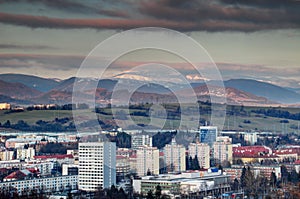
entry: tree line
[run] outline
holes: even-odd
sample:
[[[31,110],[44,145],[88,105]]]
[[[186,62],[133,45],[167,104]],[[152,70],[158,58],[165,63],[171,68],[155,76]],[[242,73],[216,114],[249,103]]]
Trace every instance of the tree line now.
[[[289,192],[290,196],[295,191],[299,193],[300,189],[300,173],[297,173],[294,168],[290,173],[287,169],[283,164],[280,169],[281,169],[281,177],[282,178],[278,179],[274,171],[272,172],[268,180],[267,176],[255,175],[250,166],[246,167],[244,165],[239,181],[237,178],[231,183],[231,187],[233,191],[238,191],[243,190],[246,196],[251,197],[257,198],[264,195],[266,199],[267,198],[277,198],[279,192],[277,191],[286,186],[294,187],[294,189]],[[295,185],[299,185],[298,189]]]
[[[11,121],[9,120],[2,124],[0,122],[0,127],[14,129],[22,131],[38,131],[43,132],[41,131],[48,132],[55,132],[70,131],[74,131],[77,129],[76,128],[73,122],[70,118],[64,117],[66,118],[55,118],[54,120],[50,121],[46,121],[40,120],[36,121],[35,125],[31,125],[26,122],[27,121],[21,120],[17,121],[17,123],[11,123]]]
[[[291,113],[288,111],[280,110],[273,108],[269,109],[260,109],[252,110],[251,112],[258,114],[262,114],[266,116],[281,118],[289,119],[294,120],[300,120],[300,112],[298,113]]]

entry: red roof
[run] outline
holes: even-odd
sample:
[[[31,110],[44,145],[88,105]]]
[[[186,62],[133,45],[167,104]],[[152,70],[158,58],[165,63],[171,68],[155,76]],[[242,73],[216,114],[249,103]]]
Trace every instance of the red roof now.
[[[116,159],[126,159],[127,157],[126,156],[118,155],[117,154]]]
[[[26,169],[32,173],[38,173],[40,171],[36,168],[28,168]]]
[[[297,160],[293,163],[296,164],[300,164],[300,160]]]
[[[22,178],[26,176],[24,173],[19,170],[17,171],[16,171],[10,174],[3,179],[17,179]]]
[[[269,152],[272,152],[271,149],[268,148],[264,146],[243,146],[239,147],[234,147],[233,150],[233,156],[236,157],[256,157],[265,156],[271,153]]]
[[[6,168],[0,168],[0,173],[3,173],[8,171],[8,169]]]
[[[13,172],[4,178],[5,179],[20,179],[25,177],[30,174],[38,173],[38,169],[33,168],[29,168],[29,169],[20,170]]]
[[[276,150],[275,153],[276,154],[280,155],[289,154],[296,154],[300,155],[300,148],[287,148],[285,149]]]
[[[135,154],[133,154],[129,157],[132,158],[137,158],[137,155]]]
[[[34,156],[35,159],[62,159],[69,158],[73,158],[73,155],[71,154],[64,154],[62,155],[48,155]]]

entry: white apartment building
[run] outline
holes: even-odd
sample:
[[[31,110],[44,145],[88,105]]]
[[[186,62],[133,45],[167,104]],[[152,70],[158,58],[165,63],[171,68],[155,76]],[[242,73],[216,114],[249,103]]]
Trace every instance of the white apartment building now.
[[[17,154],[16,158],[21,160],[28,159],[33,159],[35,155],[35,149],[32,147],[27,148],[29,149],[21,148],[17,148]]]
[[[256,132],[245,132],[243,133],[244,137],[244,140],[250,144],[251,145],[255,145],[253,144],[257,143],[258,139],[258,133]]]
[[[225,161],[230,161],[228,162],[232,163],[232,156],[233,152],[232,148],[231,138],[227,137],[223,136],[225,137],[218,137],[216,143],[215,141],[213,147],[213,151],[215,162],[215,163],[220,164]]]
[[[136,168],[138,176],[143,177],[141,176],[146,176],[148,170],[154,175],[158,175],[159,173],[159,150],[155,147],[146,146],[142,146],[137,149],[136,156]]]
[[[167,144],[164,149],[164,153],[165,165],[166,166],[168,171],[171,172],[181,172],[186,170],[186,161],[185,154],[186,150],[184,146],[180,145],[177,144],[174,138],[173,138],[171,142],[171,144]]]
[[[77,188],[78,176],[76,175],[71,175],[67,176],[57,176],[53,177],[37,178],[22,180],[13,181],[3,182],[0,183],[0,188],[3,189],[9,189],[10,187],[14,187],[18,192],[18,194],[22,194],[25,191],[29,189],[29,190],[33,188],[39,190],[43,189],[43,191],[48,192],[58,191],[68,189],[76,190]]]
[[[197,156],[200,168],[202,167],[206,169],[210,168],[210,148],[208,144],[204,143],[190,143],[188,147],[188,152],[190,157],[195,158],[193,157]]]
[[[151,148],[152,144],[152,137],[148,135],[142,135],[138,134],[136,135],[132,135],[131,140],[131,148],[136,150],[138,147],[145,146],[150,146]]]
[[[82,190],[89,191],[94,191],[101,187],[104,188],[108,188],[112,186],[112,185],[116,185],[116,144],[111,142],[88,142],[84,143],[79,143],[79,166],[78,175],[79,173],[78,180],[79,178],[78,184],[78,188]]]
[[[37,168],[42,176],[45,175],[50,175],[52,170],[54,167],[55,163],[52,161],[41,161],[31,160],[33,161],[29,161],[22,165],[23,168],[33,168],[33,167]]]
[[[78,169],[79,165],[73,164],[62,164],[62,175],[77,175],[78,173]]]

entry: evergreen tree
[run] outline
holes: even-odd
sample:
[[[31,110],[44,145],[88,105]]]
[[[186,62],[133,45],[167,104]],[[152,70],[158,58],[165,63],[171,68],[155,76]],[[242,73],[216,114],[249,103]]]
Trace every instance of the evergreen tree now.
[[[245,183],[246,167],[244,166],[242,170],[241,179],[240,180],[242,189],[243,188],[246,186]]]
[[[257,183],[253,173],[252,172],[249,166],[246,170],[244,181],[245,185],[244,189],[245,191],[248,195],[257,194],[256,187],[257,189]]]
[[[239,182],[237,178],[235,178],[232,184],[232,189],[233,191],[237,191],[239,188]]]
[[[149,168],[148,167],[147,174],[145,175],[149,176],[153,175],[152,174]]]
[[[290,181],[295,184],[297,184],[299,181],[299,176],[295,169],[294,168],[291,172],[290,177]]]
[[[270,185],[273,187],[275,187],[275,186],[277,182],[277,178],[274,172],[271,173],[270,181]]]
[[[4,128],[10,128],[11,127],[11,123],[10,120],[7,120],[3,125]]]
[[[282,183],[284,183],[288,182],[289,174],[288,170],[287,169],[284,165],[281,165],[280,169],[281,167],[281,179]]]
[[[193,170],[199,170],[200,168],[199,162],[197,156],[198,155],[196,155],[193,160]]]
[[[161,192],[162,192],[161,186],[159,185],[157,185],[155,193],[155,197],[156,199],[160,199],[162,194]]]
[[[127,197],[127,196],[125,192],[122,187],[121,187],[118,192],[119,198],[120,199],[126,199]]]
[[[193,160],[191,156],[189,156],[189,161],[188,162],[189,166],[189,170],[193,170]]]
[[[219,171],[220,169],[223,174],[223,168],[221,164],[218,166]]]
[[[189,163],[189,156],[187,156],[185,157],[186,161],[186,170],[190,170]]]
[[[148,190],[147,197],[145,198],[150,199],[154,199],[154,197],[152,191],[150,190],[149,192]]]

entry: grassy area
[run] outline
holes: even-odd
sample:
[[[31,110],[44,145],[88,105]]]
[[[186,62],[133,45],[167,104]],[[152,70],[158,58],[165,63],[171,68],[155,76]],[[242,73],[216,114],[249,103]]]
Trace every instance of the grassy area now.
[[[253,107],[227,106],[227,113],[223,129],[226,130],[252,130],[263,131],[286,132],[299,132],[297,128],[300,123],[298,120],[270,117],[260,114],[253,113],[252,110],[263,109],[269,109],[264,107]],[[178,104],[172,104],[164,105],[169,113],[169,119],[165,120],[159,113],[150,120],[150,118],[142,114],[148,114],[151,107],[151,105],[147,104],[140,106],[132,106],[129,112],[133,115],[122,118],[113,118],[117,120],[117,124],[130,125],[129,119],[132,119],[137,124],[142,126],[145,125],[153,124],[157,126],[162,126],[166,129],[178,128],[180,121],[180,109]],[[20,120],[23,120],[30,125],[35,125],[36,121],[41,120],[48,121],[52,121],[56,118],[72,118],[72,111],[68,110],[37,110],[6,114],[3,110],[0,113],[0,121],[3,125],[8,119],[12,123],[16,123]],[[196,116],[198,114],[190,109],[185,116],[186,118],[183,128],[187,129],[198,126],[198,121]],[[104,121],[113,120],[112,112],[109,108],[103,108],[97,115],[100,120]],[[210,106],[202,103],[200,112],[202,121],[210,121]],[[288,111],[291,113],[300,113],[300,108],[275,108],[284,111]],[[79,114],[83,116],[87,115],[93,110],[90,109],[86,110],[79,110]],[[126,107],[122,108],[116,108],[113,112],[119,112]],[[186,104],[183,108],[189,108],[190,105]],[[223,107],[218,104],[217,109],[221,109]],[[142,115],[134,115],[137,113]],[[282,122],[284,119],[286,123]]]
[[[36,121],[41,120],[47,121],[51,121],[55,119],[56,118],[63,118],[67,117],[70,118],[72,117],[72,111],[68,110],[36,110],[30,111],[18,112],[6,114],[7,111],[1,110],[0,113],[0,121],[2,124],[8,120],[10,120],[11,123],[16,123],[20,120],[24,120],[26,122],[31,125],[36,123]],[[83,110],[83,112],[85,111],[89,111],[87,110]]]

